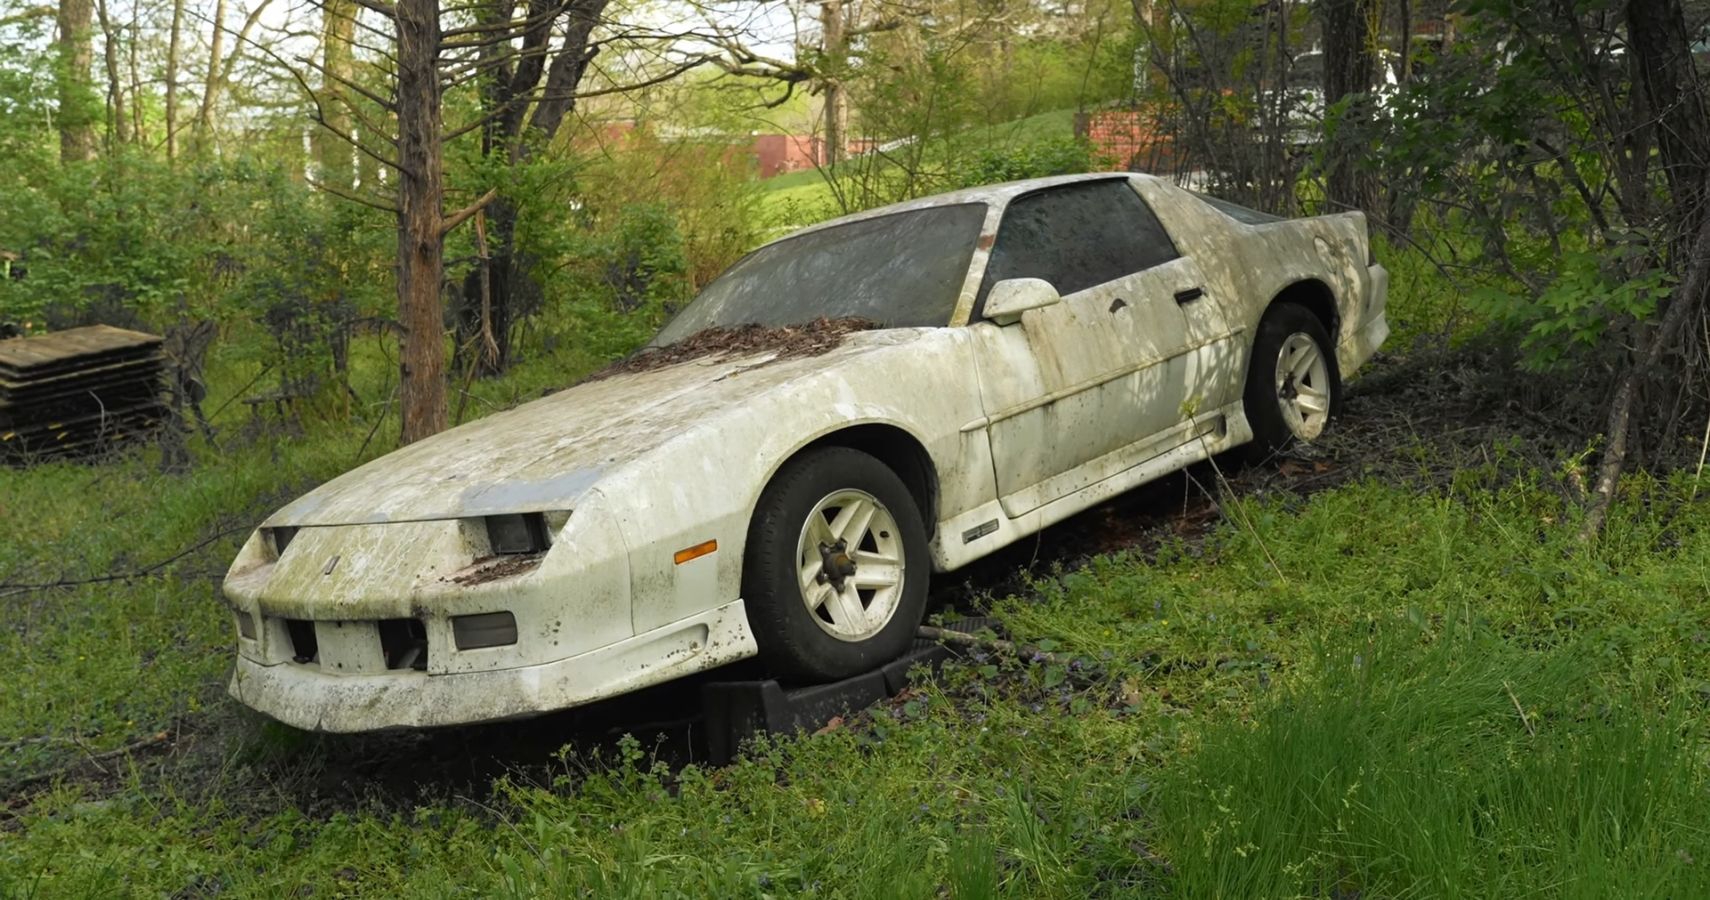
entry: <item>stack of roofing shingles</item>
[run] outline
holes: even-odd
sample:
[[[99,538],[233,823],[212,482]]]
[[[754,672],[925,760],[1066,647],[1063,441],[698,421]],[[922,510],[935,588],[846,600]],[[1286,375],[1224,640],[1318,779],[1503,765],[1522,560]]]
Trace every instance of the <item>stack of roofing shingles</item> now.
[[[150,433],[163,417],[162,380],[164,365],[161,337],[99,325],[66,330],[41,336],[0,341],[0,459],[26,462],[50,457],[99,453],[117,442]]]

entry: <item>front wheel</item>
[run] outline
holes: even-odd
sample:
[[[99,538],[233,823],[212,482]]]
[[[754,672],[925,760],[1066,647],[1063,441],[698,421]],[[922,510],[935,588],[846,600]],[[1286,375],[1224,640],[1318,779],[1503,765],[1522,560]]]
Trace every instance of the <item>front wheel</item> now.
[[[1255,339],[1244,394],[1245,411],[1255,435],[1251,456],[1259,460],[1284,451],[1296,442],[1309,444],[1321,437],[1340,401],[1341,385],[1333,344],[1319,319],[1306,308],[1290,303],[1281,303],[1272,308],[1261,321]]]
[[[869,671],[900,656],[909,648],[924,613],[929,568],[926,531],[919,510],[902,480],[875,457],[846,447],[827,447],[806,452],[785,465],[763,492],[751,523],[744,560],[743,589],[749,621],[764,660],[777,673],[815,681],[829,681]]]

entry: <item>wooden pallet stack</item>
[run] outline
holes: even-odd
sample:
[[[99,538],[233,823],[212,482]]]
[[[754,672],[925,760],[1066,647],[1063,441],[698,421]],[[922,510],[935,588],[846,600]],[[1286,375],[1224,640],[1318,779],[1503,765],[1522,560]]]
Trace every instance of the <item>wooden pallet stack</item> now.
[[[97,324],[38,336],[0,341],[0,459],[17,462],[99,453],[121,442],[150,434],[164,417],[163,380],[165,366],[161,337]]]

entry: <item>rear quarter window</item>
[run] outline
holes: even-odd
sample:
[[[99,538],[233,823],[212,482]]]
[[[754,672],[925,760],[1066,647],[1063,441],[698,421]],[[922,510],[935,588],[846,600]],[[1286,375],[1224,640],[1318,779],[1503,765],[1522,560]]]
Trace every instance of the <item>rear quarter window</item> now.
[[[1065,296],[1177,259],[1178,251],[1156,216],[1125,179],[1077,183],[1044,189],[1015,198],[1006,208],[978,297],[980,307],[993,284],[1011,278],[1032,277],[1047,280]]]
[[[1194,196],[1225,215],[1245,224],[1260,225],[1285,221],[1284,218],[1259,211],[1221,199],[1194,192]]]

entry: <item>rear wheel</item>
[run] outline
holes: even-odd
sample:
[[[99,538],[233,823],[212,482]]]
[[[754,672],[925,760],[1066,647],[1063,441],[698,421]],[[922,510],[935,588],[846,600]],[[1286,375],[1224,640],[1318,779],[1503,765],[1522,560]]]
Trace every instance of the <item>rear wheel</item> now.
[[[1309,444],[1321,437],[1340,401],[1341,385],[1333,345],[1320,320],[1307,309],[1292,303],[1280,303],[1267,312],[1257,331],[1244,393],[1245,411],[1255,434],[1250,455],[1259,460],[1284,451],[1297,442]]]
[[[899,656],[910,646],[923,614],[927,590],[927,537],[918,507],[901,479],[875,457],[849,448],[827,447],[809,451],[786,463],[763,492],[750,527],[742,582],[748,617],[763,658],[777,673],[815,681],[833,680],[865,672]]]

